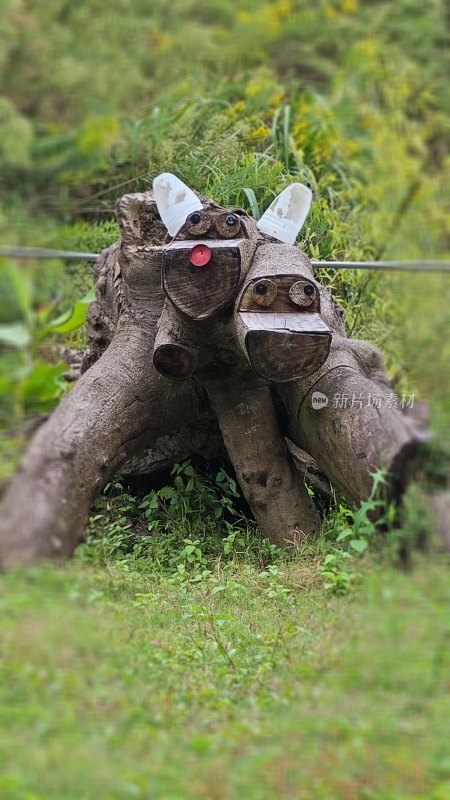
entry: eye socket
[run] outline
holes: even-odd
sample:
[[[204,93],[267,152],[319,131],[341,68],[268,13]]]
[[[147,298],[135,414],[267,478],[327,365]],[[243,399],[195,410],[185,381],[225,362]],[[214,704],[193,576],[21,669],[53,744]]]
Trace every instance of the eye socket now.
[[[270,306],[277,296],[277,286],[272,280],[264,278],[257,281],[252,287],[252,295],[253,299],[259,306],[266,307]]]
[[[185,224],[187,233],[192,238],[196,238],[204,236],[207,234],[211,227],[211,220],[208,214],[201,210],[199,211],[194,211],[188,216]]]
[[[234,213],[227,212],[219,215],[216,219],[215,223],[217,232],[220,238],[226,238],[230,239],[236,237],[241,229],[241,225],[239,217]]]
[[[236,224],[238,221],[238,220],[237,216],[233,214],[229,214],[226,218],[225,222],[229,227],[236,225]]]
[[[314,285],[304,280],[299,280],[292,284],[289,290],[289,298],[298,306],[302,308],[310,307],[314,303],[316,296],[316,289]]]

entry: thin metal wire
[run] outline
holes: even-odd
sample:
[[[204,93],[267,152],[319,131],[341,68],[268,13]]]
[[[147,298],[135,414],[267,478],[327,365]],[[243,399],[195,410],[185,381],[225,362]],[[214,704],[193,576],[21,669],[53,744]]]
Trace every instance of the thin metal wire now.
[[[312,265],[317,268],[340,269],[396,270],[403,271],[443,272],[450,271],[450,262],[441,260],[427,261],[321,261],[312,260]],[[36,259],[53,259],[95,261],[100,254],[38,248],[0,246],[0,256]]]
[[[45,248],[37,248],[0,246],[0,256],[8,256],[21,258],[40,259],[74,259],[79,260],[94,261],[98,258],[98,254],[49,249]]]
[[[443,272],[450,271],[450,262],[446,261],[362,261],[316,261],[312,260],[312,265],[317,268],[352,269],[385,270],[436,272]]]

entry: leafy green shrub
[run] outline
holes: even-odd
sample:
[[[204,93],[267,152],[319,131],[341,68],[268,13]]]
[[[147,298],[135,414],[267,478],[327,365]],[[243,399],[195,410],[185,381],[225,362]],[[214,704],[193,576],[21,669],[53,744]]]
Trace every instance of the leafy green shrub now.
[[[142,499],[124,491],[123,483],[117,480],[107,486],[95,505],[95,511],[90,521],[86,543],[81,550],[81,558],[95,561],[99,560],[128,566],[139,563],[141,569],[147,563],[147,569],[177,575],[182,579],[198,580],[210,575],[216,560],[232,563],[234,559],[247,559],[262,566],[283,557],[283,553],[268,541],[262,539],[254,523],[244,518],[235,504],[240,495],[234,480],[221,468],[215,476],[200,474],[188,460],[173,467],[173,484],[152,491]]]
[[[220,587],[213,576],[219,568],[223,574],[241,562],[260,569],[259,578],[267,581],[266,593],[273,598],[287,597],[291,590],[278,578],[282,565],[300,559],[305,564],[310,563],[323,582],[324,588],[332,593],[345,594],[352,589],[359,577],[359,561],[366,551],[375,552],[387,542],[387,554],[396,562],[399,546],[405,539],[416,544],[417,520],[411,528],[405,516],[406,528],[402,531],[396,529],[397,511],[385,498],[386,476],[383,470],[374,471],[371,495],[355,510],[339,502],[325,521],[320,541],[315,547],[298,551],[278,548],[262,537],[254,522],[243,517],[236,506],[240,494],[235,482],[222,468],[215,476],[200,474],[188,460],[172,468],[173,484],[152,491],[142,499],[125,491],[123,483],[118,479],[107,486],[96,504],[89,525],[86,543],[80,548],[78,557],[84,561],[105,563],[129,571],[161,573],[182,582],[200,583],[204,581]]]
[[[377,470],[372,474],[373,482],[369,497],[355,510],[349,508],[340,503],[336,510],[325,524],[322,535],[325,554],[318,568],[319,573],[324,580],[324,588],[336,593],[344,594],[351,589],[358,575],[355,565],[355,559],[362,556],[375,541],[381,530],[392,527],[395,517],[395,507],[387,504],[383,494],[383,489],[387,483],[385,471]]]
[[[74,304],[71,309],[54,318],[58,297],[40,306],[36,306],[33,286],[28,274],[14,263],[4,261],[0,273],[0,285],[5,286],[13,320],[0,323],[0,396],[2,400],[0,419],[1,426],[16,424],[29,412],[45,413],[53,407],[68,386],[62,376],[68,366],[60,359],[57,347],[49,345],[49,339],[71,335],[84,325],[88,308],[94,297],[92,292]]]

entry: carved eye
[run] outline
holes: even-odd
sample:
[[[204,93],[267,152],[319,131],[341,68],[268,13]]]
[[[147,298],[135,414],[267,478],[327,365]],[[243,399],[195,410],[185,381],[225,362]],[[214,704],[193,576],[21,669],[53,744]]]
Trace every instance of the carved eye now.
[[[239,232],[241,227],[239,218],[236,214],[228,213],[219,216],[216,221],[216,225],[219,236],[223,238],[231,238],[236,237]]]
[[[277,286],[272,280],[264,278],[264,279],[259,280],[252,286],[252,294],[253,298],[258,305],[265,307],[270,306],[277,296]]]
[[[289,298],[298,306],[305,308],[312,305],[316,297],[316,289],[314,285],[303,280],[294,282],[289,290]]]
[[[189,215],[183,228],[183,233],[189,236],[200,237],[208,233],[211,226],[211,221],[208,214],[203,211],[195,211]]]

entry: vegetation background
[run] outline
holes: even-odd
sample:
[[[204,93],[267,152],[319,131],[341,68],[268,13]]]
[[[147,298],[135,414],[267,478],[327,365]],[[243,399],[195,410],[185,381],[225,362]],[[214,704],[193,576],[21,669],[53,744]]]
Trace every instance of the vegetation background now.
[[[1,615],[0,797],[10,800],[118,798],[361,798],[445,800],[450,796],[448,708],[448,581],[443,564],[412,557],[413,573],[403,574],[392,566],[427,522],[427,505],[413,497],[401,533],[386,508],[390,529],[383,545],[364,508],[354,512],[336,498],[316,548],[289,558],[258,538],[250,521],[243,519],[235,484],[222,470],[203,477],[187,462],[177,469],[168,486],[137,499],[120,482],[108,487],[92,518],[88,539],[73,564],[57,573],[49,568],[2,577]],[[315,202],[299,243],[313,259],[448,258],[449,110],[449,12],[444,0],[291,0],[112,0],[106,5],[98,0],[2,0],[0,35],[0,243],[98,252],[118,238],[113,206],[120,193],[145,189],[157,173],[167,169],[222,204],[242,205],[257,216],[286,184],[298,179],[312,186]],[[59,346],[83,347],[83,324],[93,285],[91,265],[83,263],[0,260],[0,476],[4,480],[15,466],[37,415],[48,412],[67,388]],[[321,271],[320,277],[345,307],[349,335],[368,338],[382,346],[395,388],[429,400],[436,439],[449,441],[449,279],[442,275]]]

